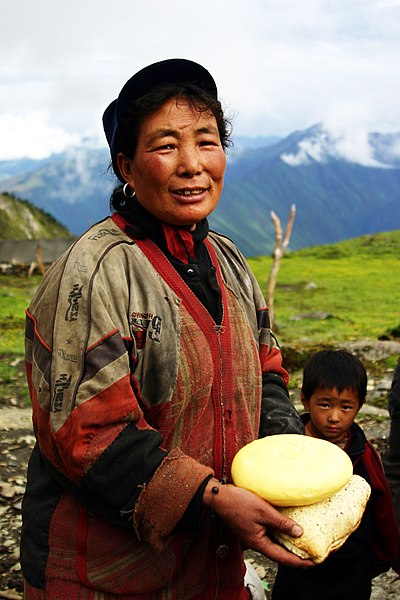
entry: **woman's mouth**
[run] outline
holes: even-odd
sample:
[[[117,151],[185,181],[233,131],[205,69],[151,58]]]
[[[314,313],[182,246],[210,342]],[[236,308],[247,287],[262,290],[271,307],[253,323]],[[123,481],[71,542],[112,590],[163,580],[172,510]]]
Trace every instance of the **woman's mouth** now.
[[[172,192],[175,197],[183,198],[186,200],[193,200],[198,201],[202,199],[207,192],[207,188],[183,188],[181,189],[177,189]]]
[[[177,192],[184,195],[186,196],[197,195],[198,195],[204,191],[203,189],[190,190],[186,189],[185,190],[181,190]]]

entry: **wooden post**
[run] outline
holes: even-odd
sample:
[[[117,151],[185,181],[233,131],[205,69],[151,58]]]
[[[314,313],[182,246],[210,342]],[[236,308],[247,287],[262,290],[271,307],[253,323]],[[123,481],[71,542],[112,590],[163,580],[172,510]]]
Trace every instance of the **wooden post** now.
[[[292,204],[289,218],[284,238],[282,241],[282,230],[280,220],[274,211],[271,211],[270,215],[274,225],[275,235],[275,245],[273,255],[273,262],[270,273],[267,286],[267,303],[269,310],[271,328],[273,328],[275,319],[274,300],[274,294],[276,285],[277,275],[280,264],[280,260],[284,254],[289,242],[293,226],[296,210],[295,204]]]
[[[42,275],[42,277],[45,273],[45,267],[43,261],[43,250],[40,240],[37,245],[36,258],[39,270]]]
[[[37,245],[36,252],[36,260],[32,261],[32,262],[28,271],[28,277],[30,277],[33,273],[36,267],[37,266],[42,276],[45,274],[45,267],[43,261],[43,251],[42,246],[40,240]]]

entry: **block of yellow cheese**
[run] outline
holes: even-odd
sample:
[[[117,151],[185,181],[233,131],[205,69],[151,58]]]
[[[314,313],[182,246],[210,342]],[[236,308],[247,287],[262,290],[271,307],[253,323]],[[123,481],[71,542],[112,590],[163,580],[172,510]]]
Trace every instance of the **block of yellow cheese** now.
[[[255,440],[242,448],[234,458],[231,471],[234,484],[238,486],[252,491],[275,506],[303,506],[322,501],[338,491],[349,481],[353,473],[352,462],[346,453],[333,443],[323,440],[302,435],[290,434],[280,434]]]

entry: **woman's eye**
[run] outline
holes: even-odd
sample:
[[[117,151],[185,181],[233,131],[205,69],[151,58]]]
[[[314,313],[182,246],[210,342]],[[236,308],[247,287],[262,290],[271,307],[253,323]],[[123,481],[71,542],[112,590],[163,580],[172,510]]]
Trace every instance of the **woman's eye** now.
[[[164,143],[154,147],[154,151],[158,152],[163,151],[169,151],[174,149],[175,147],[176,146],[172,143]]]
[[[200,146],[202,147],[209,146],[215,146],[220,145],[213,140],[204,140],[200,142]]]

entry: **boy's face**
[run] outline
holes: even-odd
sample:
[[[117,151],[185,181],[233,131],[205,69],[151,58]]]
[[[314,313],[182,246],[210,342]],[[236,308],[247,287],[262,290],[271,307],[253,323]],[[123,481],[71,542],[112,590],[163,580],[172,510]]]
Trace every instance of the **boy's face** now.
[[[351,426],[359,410],[359,400],[358,393],[350,388],[346,388],[341,393],[335,388],[331,389],[325,388],[317,388],[309,400],[302,395],[302,402],[305,409],[310,413],[312,430],[316,436],[334,443],[339,442]]]

